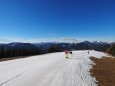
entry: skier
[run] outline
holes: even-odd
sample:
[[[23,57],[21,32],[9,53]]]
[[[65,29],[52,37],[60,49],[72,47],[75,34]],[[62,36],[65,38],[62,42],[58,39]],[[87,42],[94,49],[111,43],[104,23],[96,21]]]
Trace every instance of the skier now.
[[[69,51],[69,52],[72,58],[72,51]]]
[[[88,53],[89,55],[89,50]]]
[[[68,50],[65,51],[66,57],[67,59],[68,57],[68,52],[69,54]]]

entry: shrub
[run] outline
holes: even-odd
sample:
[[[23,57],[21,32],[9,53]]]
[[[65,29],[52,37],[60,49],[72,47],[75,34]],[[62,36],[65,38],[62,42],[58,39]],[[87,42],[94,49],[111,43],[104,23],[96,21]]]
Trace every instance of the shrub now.
[[[107,54],[108,53],[112,55],[115,56],[115,43],[113,43],[111,47],[107,50]]]

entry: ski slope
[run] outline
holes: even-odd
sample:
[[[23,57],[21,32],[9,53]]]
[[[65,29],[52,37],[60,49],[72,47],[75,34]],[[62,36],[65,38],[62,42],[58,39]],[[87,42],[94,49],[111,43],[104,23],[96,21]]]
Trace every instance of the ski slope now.
[[[96,79],[90,75],[89,71],[91,68],[92,66],[90,65],[94,63],[89,59],[90,56],[94,56],[98,58],[100,58],[103,56],[107,56],[107,55],[101,52],[93,51],[94,50],[90,51],[89,55],[88,55],[87,51],[74,51],[72,56],[69,55],[69,59],[67,59],[65,58],[65,54],[64,52],[54,53],[47,54],[43,55],[34,56],[26,58],[19,59],[6,61],[2,62],[0,62],[0,86],[97,86],[95,82],[96,82]]]

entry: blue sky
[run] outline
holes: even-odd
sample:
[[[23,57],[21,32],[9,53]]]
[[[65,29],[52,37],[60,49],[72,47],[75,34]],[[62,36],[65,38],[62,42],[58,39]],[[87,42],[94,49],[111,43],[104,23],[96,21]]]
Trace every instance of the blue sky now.
[[[23,40],[41,39],[54,38],[74,38],[82,40],[91,40],[89,41],[96,40],[112,42],[115,41],[115,1],[113,0],[0,0],[0,37],[2,38],[6,38],[12,40],[17,40],[18,42],[18,39]]]

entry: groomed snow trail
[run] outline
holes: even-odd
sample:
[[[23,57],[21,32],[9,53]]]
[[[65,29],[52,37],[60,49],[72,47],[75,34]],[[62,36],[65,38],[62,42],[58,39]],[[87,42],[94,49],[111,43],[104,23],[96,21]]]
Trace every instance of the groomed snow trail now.
[[[65,54],[64,52],[58,53],[54,53],[42,55],[29,57],[27,58],[12,60],[8,61],[0,62],[0,86],[97,86],[95,82],[96,82],[95,78],[90,75],[89,70],[91,69],[91,65],[89,65],[94,63],[89,59],[90,56],[94,56],[100,58],[103,56],[105,56],[107,55],[101,52],[94,51],[92,50],[88,56],[88,51],[74,51],[72,56],[69,56],[69,59],[67,59],[65,58]]]

